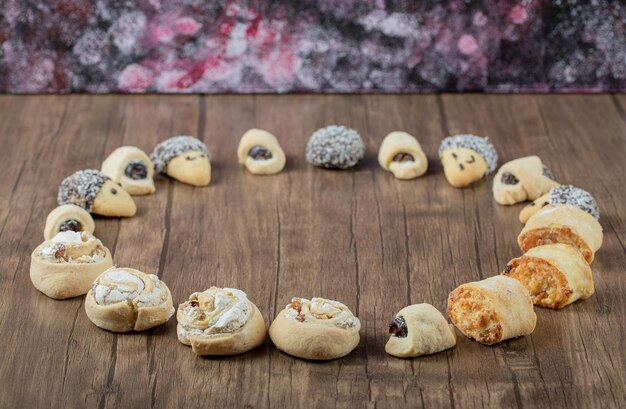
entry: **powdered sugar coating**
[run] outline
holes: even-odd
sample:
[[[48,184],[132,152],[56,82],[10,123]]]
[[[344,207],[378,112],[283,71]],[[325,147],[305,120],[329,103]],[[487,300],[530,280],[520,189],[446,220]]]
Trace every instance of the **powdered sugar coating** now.
[[[211,158],[208,148],[202,141],[192,136],[179,135],[168,139],[158,144],[154,149],[150,156],[154,166],[155,171],[163,173],[171,159],[187,151],[199,151],[205,154],[210,160]]]
[[[72,204],[76,205],[90,212],[92,209],[94,200],[101,188],[110,178],[100,171],[92,169],[87,169],[76,172],[63,180],[59,188],[57,199],[58,205]]]
[[[550,192],[550,204],[566,204],[574,206],[589,213],[597,219],[600,219],[600,212],[596,201],[590,193],[582,189],[569,185],[561,185],[553,188]]]
[[[497,167],[498,157],[496,149],[490,141],[488,137],[482,137],[470,134],[460,134],[458,135],[450,136],[443,139],[439,148],[438,153],[439,157],[441,158],[445,150],[453,148],[461,148],[470,149],[478,153],[487,163],[487,170],[486,174],[492,173]]]
[[[365,146],[358,132],[353,129],[343,126],[332,125],[317,130],[313,134],[307,144],[306,151],[306,160],[313,165],[326,168],[333,168],[346,169],[354,166],[363,158],[365,151]]]

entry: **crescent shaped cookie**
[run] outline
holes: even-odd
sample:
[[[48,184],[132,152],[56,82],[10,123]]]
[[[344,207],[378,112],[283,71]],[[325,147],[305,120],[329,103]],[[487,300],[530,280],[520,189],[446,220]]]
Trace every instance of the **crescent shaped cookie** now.
[[[454,325],[466,336],[482,344],[491,345],[507,339],[531,334],[534,330],[536,323],[536,316],[529,292],[519,281],[502,275],[498,275],[481,281],[464,284],[458,287],[449,294],[448,301],[448,314]]]
[[[72,204],[79,206],[89,212],[103,216],[118,217],[131,217],[135,215],[136,211],[136,207],[132,198],[120,185],[98,170],[89,169],[76,172],[63,180],[59,188],[57,199],[59,205]]]
[[[428,160],[416,138],[405,132],[390,132],[382,141],[378,154],[378,162],[383,169],[391,172],[398,179],[408,180],[422,176],[427,171],[428,165]]]
[[[449,324],[440,312],[431,305],[426,303],[407,306],[400,310],[390,324],[389,329],[390,337],[385,347],[385,351],[389,354],[401,358],[415,357],[437,353],[450,348],[456,345],[456,336],[453,325]]]
[[[340,358],[347,355],[358,346],[360,338],[360,322],[344,304],[336,301],[315,297],[310,300],[303,298],[294,297],[284,310],[279,312],[269,329],[270,338],[279,350],[296,357],[312,360],[328,360]]]
[[[506,163],[499,169],[494,179],[493,188],[493,195],[497,203],[504,205],[510,205],[529,200],[534,200],[545,194],[552,188],[558,185],[549,169],[544,165],[538,156],[527,156],[529,157],[519,158]]]
[[[264,342],[266,335],[266,327],[264,319],[255,304],[251,302],[243,291],[237,289],[212,287],[202,292],[197,292],[190,295],[189,300],[179,305],[177,316],[177,333],[179,341],[184,344],[192,347],[193,352],[199,355],[233,355],[246,352],[259,346]]]
[[[529,290],[534,304],[545,308],[560,309],[580,299],[585,300],[594,293],[594,286],[591,269],[589,265],[581,254],[574,247],[564,244],[550,244],[533,248],[521,257],[513,259],[506,265],[505,270],[502,274],[518,280]]]
[[[590,193],[582,189],[569,185],[561,185],[552,188],[549,192],[535,200],[521,210],[519,217],[520,222],[525,224],[531,216],[543,207],[552,204],[569,204],[587,212],[597,219],[600,219],[600,212],[596,201]]]
[[[150,156],[151,159],[157,172],[166,174],[171,177],[184,183],[195,186],[206,186],[210,183],[211,177],[211,173],[210,154],[206,145],[195,137],[182,135],[170,138],[162,142],[156,146]]]
[[[95,224],[93,219],[89,213],[81,207],[72,204],[68,204],[57,207],[48,214],[44,230],[44,240],[51,240],[57,233],[67,231],[81,232],[84,231],[93,234],[95,228]]]
[[[94,282],[85,299],[85,309],[88,317],[95,325],[103,329],[115,332],[142,331],[166,323],[174,313],[172,298],[169,288],[156,275],[144,273],[138,270],[130,268],[111,267],[100,275]]]
[[[244,165],[252,174],[265,175],[270,175],[278,173],[282,171],[286,162],[286,156],[277,139],[273,134],[261,129],[250,129],[241,138],[237,151],[238,160],[240,164]]]
[[[580,252],[590,265],[593,261],[596,251],[601,247],[603,240],[603,232],[600,223],[589,213],[574,206],[563,204],[547,205],[535,213],[527,222],[518,237],[518,243],[522,251],[526,253],[532,248],[548,244],[559,243],[571,245]]]
[[[64,299],[86,294],[89,290],[95,278],[114,264],[109,250],[96,238],[86,231],[76,232],[70,230],[57,233],[53,238],[42,243],[31,253],[30,277],[33,284],[37,289],[49,297],[56,299]]]
[[[155,188],[153,180],[154,169],[150,158],[139,148],[132,146],[124,146],[116,149],[106,158],[102,165],[101,171],[110,178],[121,185],[130,195],[143,195],[155,192]]]
[[[442,163],[447,181],[454,187],[460,188],[465,187],[481,179],[495,170],[497,166],[498,156],[494,146],[487,137],[481,137],[469,134],[462,134],[444,138],[439,148],[438,153]]]

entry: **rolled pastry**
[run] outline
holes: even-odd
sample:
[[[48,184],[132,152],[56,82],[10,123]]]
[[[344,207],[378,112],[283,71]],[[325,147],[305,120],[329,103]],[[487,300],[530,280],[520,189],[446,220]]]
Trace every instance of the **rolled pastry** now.
[[[58,207],[51,211],[47,217],[44,232],[44,240],[51,240],[57,233],[67,231],[81,232],[85,231],[93,235],[95,228],[95,224],[93,219],[89,213],[81,207],[71,204],[67,204]]]
[[[436,308],[429,304],[424,303],[405,307],[398,312],[389,327],[390,337],[385,347],[386,353],[401,358],[415,357],[423,355],[433,354],[450,348],[456,345],[456,337],[454,326],[448,323],[441,313]]]
[[[59,299],[64,299],[86,294],[89,290],[95,278],[114,264],[109,250],[96,238],[86,231],[78,232],[69,230],[58,233],[51,239],[44,242],[35,249],[31,255],[30,276],[32,282],[35,287],[50,298]]]
[[[552,188],[549,192],[533,201],[522,209],[519,216],[520,222],[525,224],[529,218],[537,212],[541,208],[550,204],[569,204],[587,212],[597,219],[601,218],[597,203],[594,198],[589,192],[571,185],[560,185]]]
[[[131,195],[143,195],[153,193],[155,190],[153,179],[154,170],[153,165],[149,157],[139,148],[132,146],[124,146],[116,149],[106,158],[102,165],[101,170],[103,173],[119,184]]]
[[[594,287],[591,269],[581,253],[571,246],[564,244],[550,244],[533,248],[521,257],[513,259],[506,265],[505,270],[502,274],[518,280],[529,290],[534,304],[545,308],[560,309],[580,299],[584,300],[594,294]]]
[[[209,184],[211,179],[211,175],[210,154],[205,144],[196,138],[191,136],[175,136],[162,142],[155,147],[150,157],[154,165],[154,169],[160,173],[164,173],[175,179],[187,184],[195,186],[205,186]]]
[[[135,215],[136,211],[136,207],[132,198],[120,185],[98,170],[89,169],[76,172],[63,180],[59,188],[57,199],[59,205],[72,204],[76,205],[91,213],[98,214],[103,216],[120,217],[131,217]]]
[[[545,194],[552,188],[558,185],[549,169],[544,165],[538,156],[529,156],[510,161],[501,166],[494,179],[493,190],[494,198],[498,204],[509,205],[529,200],[534,200]]]
[[[388,134],[382,141],[378,154],[378,162],[383,169],[392,172],[396,178],[406,180],[416,178],[421,176],[427,171],[428,165],[428,160],[416,138],[405,132],[394,131]]]
[[[156,275],[144,273],[135,269],[129,268],[111,267],[99,276],[94,282],[85,299],[85,309],[88,317],[98,327],[114,332],[142,331],[166,323],[174,313],[172,298],[169,288]]]
[[[458,188],[465,187],[481,179],[486,175],[494,171],[497,166],[498,156],[496,150],[487,137],[481,137],[469,134],[463,134],[444,138],[439,148],[438,153],[442,163],[447,181],[453,186]]]
[[[499,275],[481,281],[464,284],[452,291],[448,298],[448,314],[453,323],[465,336],[485,345],[491,345],[507,339],[531,334],[534,330],[536,323],[536,316],[529,292],[519,281],[505,276]]]
[[[523,252],[527,252],[532,248],[548,244],[559,243],[568,244],[579,250],[590,265],[594,258],[595,252],[602,246],[603,234],[601,225],[593,216],[585,211],[573,206],[564,204],[556,205],[549,205],[536,212],[527,222],[518,237],[518,243]]]
[[[271,325],[269,330],[270,338],[279,350],[300,358],[315,360],[329,360],[338,358],[348,355],[359,343],[360,322],[345,305],[339,302],[315,297],[310,300],[296,297],[279,313]]]
[[[264,319],[255,304],[248,300],[247,295],[242,291],[237,289],[212,287],[202,292],[197,292],[190,295],[189,300],[179,305],[177,316],[178,323],[177,328],[178,339],[181,343],[192,346],[192,351],[199,355],[231,355],[243,353],[259,346],[264,342],[266,335],[266,328]]]
[[[286,162],[286,157],[276,137],[272,134],[264,130],[258,129],[249,129],[242,137],[239,144],[237,152],[239,163],[245,166],[251,173],[261,175],[270,175],[278,173],[283,170]]]

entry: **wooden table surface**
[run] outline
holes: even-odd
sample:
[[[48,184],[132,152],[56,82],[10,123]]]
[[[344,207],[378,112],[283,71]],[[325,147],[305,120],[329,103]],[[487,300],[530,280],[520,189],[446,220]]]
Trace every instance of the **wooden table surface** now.
[[[0,96],[0,160],[4,168],[0,183],[0,407],[110,408],[311,407],[626,407],[626,257],[625,252],[626,96],[441,95],[285,96],[4,96]],[[362,321],[361,342],[355,351],[343,359],[322,363],[307,362],[281,353],[267,340],[262,347],[237,357],[201,358],[177,341],[174,316],[166,325],[140,333],[114,334],[95,327],[85,315],[83,297],[57,302],[36,291],[29,279],[30,252],[41,242],[46,214],[55,207],[57,187],[63,178],[81,168],[98,168],[105,157],[119,145],[136,145],[149,152],[157,142],[176,134],[198,135],[213,153],[213,180],[208,188],[195,188],[158,177],[156,195],[136,198],[138,213],[133,219],[96,219],[96,235],[112,250],[116,264],[158,274],[171,289],[175,305],[211,285],[242,288],[259,307],[268,324],[293,296],[321,296],[345,302]],[[425,301],[444,311],[447,294],[458,285],[498,274],[509,259],[521,255],[515,240],[522,226],[517,219],[521,205],[506,208],[495,203],[491,193],[492,177],[462,191],[448,186],[435,153],[442,137],[459,132],[491,136],[502,162],[538,153],[560,181],[589,189],[599,202],[605,242],[592,266],[597,293],[560,311],[537,308],[538,322],[534,334],[488,348],[459,335],[456,348],[432,356],[403,360],[386,355],[387,324],[402,306]],[[357,128],[367,144],[367,156],[358,168],[346,172],[313,168],[304,161],[304,147],[311,132],[333,122]],[[427,175],[415,181],[398,181],[378,166],[375,155],[384,134],[403,129],[418,137],[431,163]],[[252,176],[238,165],[235,152],[240,135],[250,127],[266,128],[278,136],[289,159],[285,171],[272,177]]]

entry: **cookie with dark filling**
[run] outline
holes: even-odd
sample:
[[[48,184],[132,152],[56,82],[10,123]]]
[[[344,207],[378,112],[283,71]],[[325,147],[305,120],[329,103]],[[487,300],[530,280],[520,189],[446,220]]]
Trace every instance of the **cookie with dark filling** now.
[[[67,231],[80,232],[84,231],[93,234],[95,227],[94,221],[90,214],[84,209],[78,206],[71,204],[59,206],[51,211],[47,217],[44,232],[44,236],[45,240],[51,240],[57,233]]]
[[[153,179],[154,170],[152,162],[148,156],[139,148],[132,146],[126,146],[118,148],[112,152],[102,164],[101,171],[110,178],[118,183],[131,195],[143,195],[153,193],[155,190]]]
[[[286,156],[277,139],[274,135],[267,131],[260,129],[249,129],[242,137],[238,147],[237,154],[239,163],[245,166],[251,174],[266,175],[270,175],[278,173],[282,171],[286,162]]]
[[[391,172],[396,178],[406,180],[416,178],[422,176],[426,171],[428,167],[428,160],[416,138],[405,132],[400,132],[396,131],[389,134],[383,139],[378,154],[378,161],[381,167],[386,170]]]
[[[494,199],[500,204],[505,205],[510,205],[529,200],[535,200],[546,193],[552,188],[558,185],[550,171],[538,156],[529,156],[510,161],[501,166],[494,179],[493,190]]]

